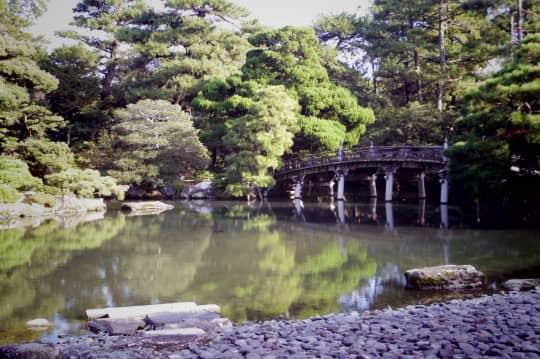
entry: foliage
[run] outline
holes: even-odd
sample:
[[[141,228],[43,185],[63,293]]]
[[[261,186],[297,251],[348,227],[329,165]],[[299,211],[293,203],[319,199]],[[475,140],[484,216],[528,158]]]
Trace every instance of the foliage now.
[[[124,190],[122,186],[117,185],[115,179],[107,176],[101,176],[98,171],[89,169],[83,170],[71,168],[61,172],[45,176],[45,180],[47,184],[61,189],[63,193],[72,193],[78,196],[86,198],[103,197],[109,197],[114,196],[119,199],[123,199],[124,194]]]
[[[148,8],[142,0],[80,0],[73,10],[74,14],[74,20],[71,25],[81,28],[81,32],[71,31],[64,31],[59,33],[61,36],[77,40],[97,52],[100,75],[100,102],[98,108],[104,111],[108,111],[121,103],[122,95],[116,89],[120,74],[120,68],[122,64],[122,56],[121,43],[116,35],[122,28],[127,28],[136,16]]]
[[[250,195],[254,189],[267,188],[276,183],[269,169],[277,169],[280,165],[280,159],[283,154],[292,147],[294,133],[297,129],[297,103],[289,97],[282,86],[268,86],[257,90],[249,101],[245,101],[246,107],[244,115],[231,118],[225,123],[226,131],[223,140],[232,153],[226,157],[227,166],[226,171],[227,192],[234,196]],[[239,96],[229,98],[230,102],[237,103],[243,102]],[[259,198],[263,196],[259,193]]]
[[[44,141],[34,138],[30,138],[22,142],[18,147],[18,151],[29,167],[33,175],[41,178],[47,174],[66,170],[75,166],[73,153],[65,143],[61,142]]]
[[[22,197],[21,195],[16,189],[9,185],[2,183],[0,183],[0,203],[14,203],[18,202],[21,198]]]
[[[31,203],[36,203],[41,204],[47,207],[52,208],[56,205],[57,201],[54,197],[48,194],[36,192],[32,193],[30,193],[26,196],[26,200]]]
[[[59,80],[58,88],[46,96],[50,109],[68,121],[67,132],[62,138],[70,144],[86,140],[94,141],[99,133],[107,123],[107,116],[100,108],[100,96],[101,90],[99,86],[98,67],[98,58],[96,52],[90,51],[81,46],[63,46],[56,49],[45,59],[41,61],[42,66]]]
[[[463,116],[454,124],[459,135],[457,144],[449,152],[452,178],[456,187],[465,190],[473,196],[478,196],[484,193],[491,193],[492,189],[501,187],[509,175],[511,156],[519,160],[518,164],[523,170],[538,168],[540,164],[540,39],[540,34],[534,34],[525,38],[517,49],[513,60],[505,65],[503,69],[464,96]]]
[[[452,124],[458,114],[459,108],[458,97],[462,93],[464,84],[476,80],[481,74],[481,69],[492,66],[489,61],[501,56],[508,55],[512,47],[511,18],[516,13],[515,2],[499,1],[491,2],[471,0],[465,1],[434,1],[414,0],[405,2],[394,0],[377,0],[372,3],[371,13],[363,17],[345,13],[321,17],[315,26],[319,39],[328,45],[336,48],[344,56],[350,56],[357,61],[352,64],[354,68],[370,75],[371,88],[357,87],[358,95],[373,106],[378,121],[368,127],[368,133],[375,144],[408,144],[415,140],[419,144],[440,144],[443,138],[452,134]],[[537,6],[533,2],[523,1],[526,31],[534,31]],[[425,131],[432,126],[433,132]]]
[[[280,29],[257,32],[248,39],[255,48],[247,53],[246,62],[242,69],[244,78],[264,84],[283,85],[290,91],[292,97],[297,99],[301,107],[300,131],[295,139],[295,150],[309,149],[313,151],[339,148],[339,143],[344,142],[350,145],[356,145],[360,137],[365,131],[365,126],[375,120],[371,109],[361,107],[349,90],[331,83],[325,66],[334,63],[335,54],[321,47],[312,29],[288,27]],[[325,137],[328,130],[333,136]],[[326,121],[322,125],[321,120]]]
[[[40,69],[36,61],[37,53],[29,35],[20,29],[28,25],[26,21],[10,10],[13,5],[21,2],[12,2],[0,1],[0,63],[0,151],[13,151],[19,142],[29,137],[43,138],[48,134],[57,130],[64,125],[62,118],[54,115],[38,102],[44,93],[55,89],[58,82],[52,75]]]
[[[134,50],[134,58],[131,64],[129,73],[125,78],[125,90],[128,102],[134,102],[143,98],[162,99],[189,109],[190,102],[197,94],[206,79],[216,78],[223,79],[238,70],[242,63],[248,44],[239,32],[227,29],[241,24],[248,14],[246,10],[226,0],[202,0],[200,1],[166,1],[164,10],[158,11],[151,9],[143,12],[133,19],[130,27],[124,27],[118,31],[118,38],[131,44]]]
[[[28,168],[27,164],[20,160],[12,157],[4,156],[0,156],[0,183],[15,190],[22,191],[26,191],[31,190],[41,185],[41,180],[32,176]]]
[[[110,174],[119,179],[121,183],[143,185],[153,187],[166,183],[173,183],[179,180],[181,175],[191,175],[205,168],[208,162],[208,156],[206,148],[201,144],[197,136],[197,131],[193,127],[190,115],[182,110],[180,106],[161,100],[142,100],[134,104],[128,105],[126,109],[118,110],[116,114],[120,121],[113,129],[113,134],[115,138],[114,149],[115,156]]]

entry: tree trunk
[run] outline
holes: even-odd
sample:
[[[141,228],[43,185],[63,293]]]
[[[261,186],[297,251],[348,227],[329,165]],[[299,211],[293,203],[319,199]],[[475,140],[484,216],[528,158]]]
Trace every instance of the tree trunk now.
[[[372,72],[373,80],[373,87],[375,95],[378,95],[378,85],[377,81],[376,68],[375,61],[373,58],[371,61]]]
[[[117,45],[115,41],[112,45],[111,43],[109,62],[106,66],[104,76],[102,82],[102,89],[101,96],[102,106],[106,109],[112,107],[112,101],[113,97],[112,90],[112,85],[114,78],[117,66]]]
[[[417,100],[419,103],[423,103],[423,95],[422,82],[420,77],[421,73],[420,61],[418,51],[415,50],[414,52],[415,72],[417,77],[416,82],[416,86],[417,86],[416,90]]]
[[[516,25],[516,39],[518,44],[522,41],[523,37],[523,15],[522,0],[517,0],[517,17],[518,17]]]
[[[438,88],[437,99],[437,109],[439,112],[439,116],[442,121],[443,115],[443,102],[445,86],[446,57],[445,40],[445,36],[446,26],[444,16],[444,0],[439,0],[439,51],[440,71],[440,75]]]

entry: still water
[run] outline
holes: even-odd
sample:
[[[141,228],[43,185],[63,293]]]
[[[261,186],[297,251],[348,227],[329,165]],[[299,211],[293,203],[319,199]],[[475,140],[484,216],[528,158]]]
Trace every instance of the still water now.
[[[442,294],[414,292],[404,289],[403,272],[409,268],[445,264],[473,264],[487,275],[493,290],[506,277],[540,276],[540,232],[530,230],[484,230],[463,228],[459,209],[420,204],[411,206],[366,204],[322,205],[287,202],[246,204],[234,202],[175,202],[175,209],[158,215],[132,216],[116,211],[109,211],[104,218],[85,222],[81,218],[58,222],[52,220],[38,226],[0,230],[0,344],[44,338],[50,339],[61,333],[85,333],[84,311],[88,308],[152,304],[181,301],[194,301],[200,304],[215,303],[221,306],[223,315],[237,322],[275,318],[301,318],[343,310],[362,310],[417,303],[426,303],[449,298]],[[56,325],[46,333],[24,330],[24,322],[36,318],[47,318]]]

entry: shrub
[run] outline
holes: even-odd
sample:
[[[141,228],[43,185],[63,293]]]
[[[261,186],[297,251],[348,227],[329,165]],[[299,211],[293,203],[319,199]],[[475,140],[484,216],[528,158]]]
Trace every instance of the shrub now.
[[[89,198],[100,197],[109,197],[114,195],[119,199],[123,199],[124,195],[124,188],[116,183],[116,180],[111,177],[105,176],[101,176],[98,171],[89,169],[84,170],[78,169],[69,169],[62,172],[49,175],[45,177],[47,184],[61,189],[64,192],[69,192],[81,197]]]
[[[13,190],[24,191],[31,190],[43,184],[40,179],[33,177],[29,170],[27,165],[22,161],[12,157],[6,156],[0,156],[0,183],[10,186]]]
[[[32,203],[36,203],[44,205],[46,207],[53,208],[56,204],[56,199],[52,196],[48,194],[36,192],[28,195],[27,196],[27,201]]]
[[[16,189],[6,184],[0,184],[0,203],[15,203],[23,196]]]

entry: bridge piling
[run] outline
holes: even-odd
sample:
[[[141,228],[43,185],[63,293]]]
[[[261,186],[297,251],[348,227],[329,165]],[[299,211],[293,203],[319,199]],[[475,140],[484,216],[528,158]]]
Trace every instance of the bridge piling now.
[[[419,173],[417,178],[418,180],[418,198],[420,199],[424,199],[426,198],[425,179],[425,174],[423,171]]]
[[[375,172],[374,174],[368,177],[369,183],[370,198],[376,198],[377,196],[377,192],[376,183],[377,175]]]
[[[385,175],[384,177],[386,181],[385,192],[385,202],[392,202],[393,198],[393,193],[394,175],[395,169],[393,168],[386,168],[385,170],[384,168]]]

